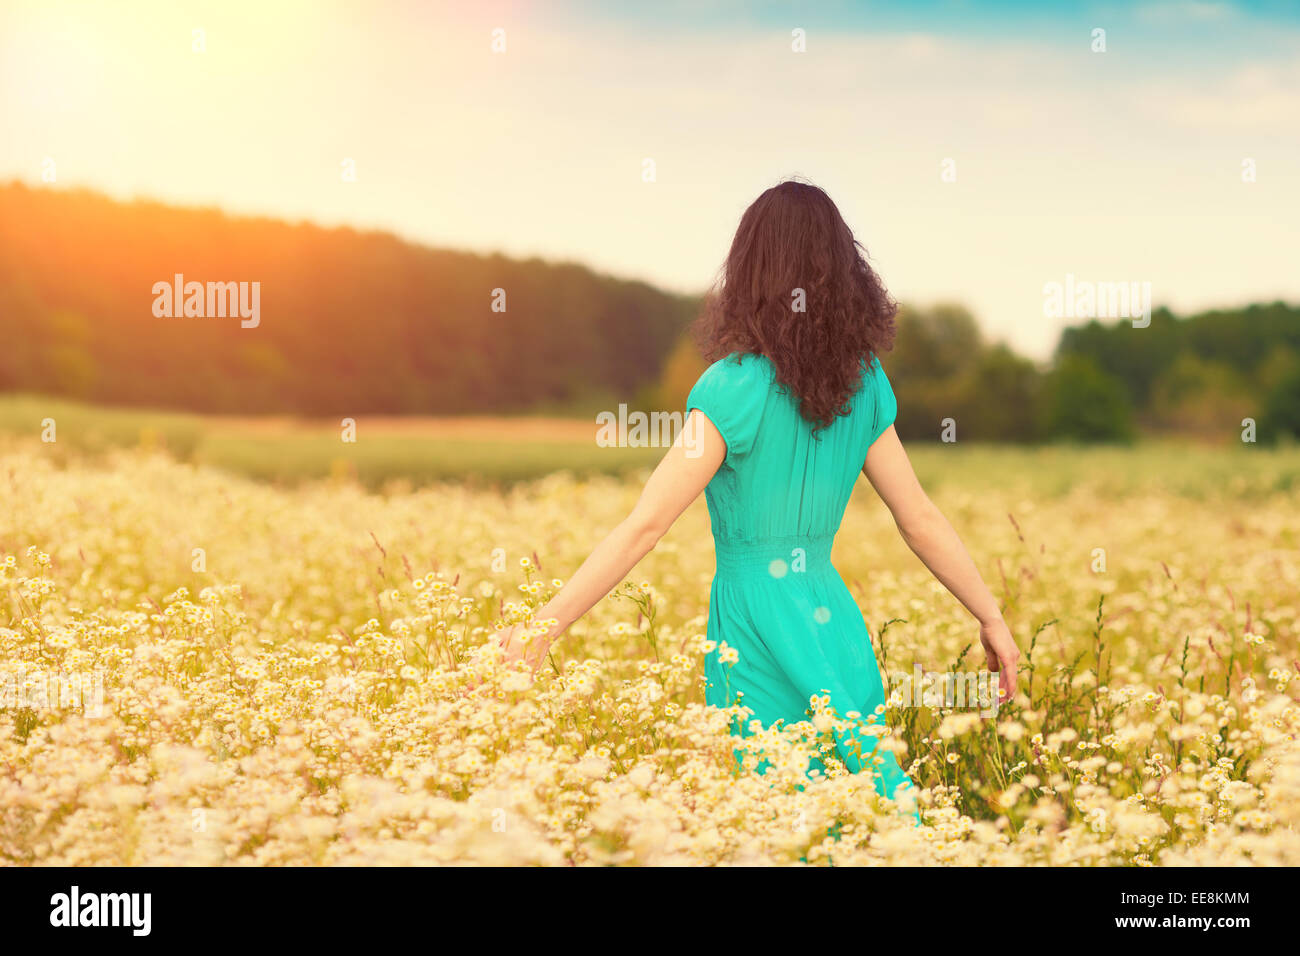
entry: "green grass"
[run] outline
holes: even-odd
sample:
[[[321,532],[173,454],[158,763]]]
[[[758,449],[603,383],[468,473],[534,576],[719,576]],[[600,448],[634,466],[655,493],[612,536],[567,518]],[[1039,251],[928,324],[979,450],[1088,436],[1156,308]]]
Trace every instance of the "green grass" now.
[[[1169,439],[1143,441],[1133,446],[1088,446],[1057,444],[1034,447],[976,445],[908,444],[908,453],[923,485],[932,491],[951,481],[967,488],[1000,487],[1021,488],[1038,496],[1055,497],[1083,487],[1114,498],[1116,504],[1134,494],[1162,492],[1200,499],[1228,496],[1233,498],[1256,497],[1300,491],[1300,447],[1267,447],[1255,444],[1207,445]]]
[[[346,445],[332,435],[305,433],[286,440],[266,437],[210,436],[201,443],[195,460],[259,479],[285,483],[327,476],[351,476],[372,489],[396,481],[418,484],[441,480],[464,480],[507,483],[535,478],[562,469],[581,474],[622,474],[655,464],[663,453],[660,449],[601,448],[592,443],[547,441],[525,442],[382,435]]]
[[[70,451],[95,453],[120,448],[163,445],[178,458],[190,461],[201,442],[206,427],[203,416],[180,413],[146,410],[106,409],[61,399],[22,395],[0,395],[0,434],[40,439],[46,418],[54,420],[56,440],[51,446],[51,452],[56,454]]]
[[[245,426],[248,420],[143,410],[98,408],[65,400],[23,396],[0,396],[0,438],[40,441],[44,419],[54,419],[56,441],[45,446],[56,460],[99,455],[115,449],[162,448],[180,460],[205,464],[261,480],[287,484],[328,477],[351,476],[373,489],[397,481],[417,484],[443,480],[467,480],[488,483],[506,483],[535,478],[562,469],[581,474],[621,475],[653,466],[664,453],[660,448],[601,448],[592,440],[518,440],[516,436],[502,437],[486,425],[481,439],[446,435],[434,424],[427,431],[370,427],[365,417],[358,420],[359,441],[343,442],[336,423],[304,422],[284,434],[264,434]]]
[[[28,396],[0,396],[0,440],[40,441],[43,419],[56,420],[57,442],[44,446],[57,461],[100,455],[115,449],[163,448],[180,460],[209,465],[260,480],[285,484],[330,477],[353,477],[372,489],[398,482],[415,485],[447,479],[499,484],[531,479],[562,469],[581,474],[625,475],[653,467],[664,453],[660,448],[600,448],[590,439],[524,438],[517,426],[508,435],[486,423],[475,438],[436,422],[397,426],[392,419],[358,420],[358,442],[343,443],[336,422],[304,421],[275,434],[249,426],[251,420],[143,410],[99,408],[69,401]],[[1236,443],[1216,447],[1162,439],[1127,447],[1051,445],[1036,448],[910,442],[907,448],[923,484],[932,491],[956,481],[966,488],[1009,487],[1044,496],[1058,496],[1082,485],[1117,498],[1145,491],[1165,491],[1197,498],[1259,496],[1300,491],[1300,447],[1269,447]]]

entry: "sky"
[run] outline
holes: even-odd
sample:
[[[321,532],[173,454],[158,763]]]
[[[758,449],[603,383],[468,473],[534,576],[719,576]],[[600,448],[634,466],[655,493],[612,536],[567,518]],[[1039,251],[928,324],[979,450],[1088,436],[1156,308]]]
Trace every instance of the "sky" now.
[[[704,1],[643,3],[186,0],[0,0],[0,178],[50,188],[89,187],[123,199],[141,197],[288,219],[386,230],[427,245],[580,262],[602,272],[696,294],[714,281],[742,211],[763,189],[795,174],[828,190],[894,296],[908,303],[963,302],[990,336],[1038,359],[1049,356],[1067,319],[1044,315],[1044,285],[1064,280],[1150,282],[1153,301],[1181,312],[1300,296],[1300,3],[1167,0],[1134,3],[960,2],[785,3]],[[1105,52],[1093,51],[1098,29],[1105,31]]]

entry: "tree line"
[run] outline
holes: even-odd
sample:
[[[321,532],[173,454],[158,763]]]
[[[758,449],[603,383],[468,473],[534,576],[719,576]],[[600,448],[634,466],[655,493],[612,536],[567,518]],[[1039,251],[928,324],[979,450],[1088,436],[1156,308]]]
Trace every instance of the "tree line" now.
[[[579,265],[425,248],[385,234],[228,216],[214,210],[181,209],[150,202],[120,203],[89,192],[36,189],[14,184],[0,188],[0,392],[33,392],[108,404],[231,413],[277,412],[310,415],[511,412],[584,401],[590,395],[626,396],[656,381],[668,352],[694,313],[695,301],[637,282],[605,277]],[[202,314],[210,295],[189,302],[188,284],[259,283],[259,321]],[[178,281],[183,276],[177,301],[158,310],[159,290]]]
[[[630,400],[641,408],[680,409],[703,364],[688,332],[702,300],[595,273],[584,266],[426,248],[383,233],[335,229],[143,202],[121,203],[87,191],[33,189],[17,183],[0,187],[0,391],[54,395],[97,403],[206,412],[320,415],[502,413],[553,410],[586,413]],[[900,400],[897,427],[904,439],[1005,441],[1129,441],[1139,434],[1171,432],[1220,440],[1236,439],[1250,420],[1262,442],[1300,434],[1300,307],[1277,302],[1181,317],[1156,308],[1147,327],[1094,321],[1066,328],[1050,363],[1036,363],[983,336],[973,315],[958,305],[900,309],[897,345],[881,358]],[[229,302],[259,303],[257,320],[204,313],[208,284],[224,284]],[[156,308],[156,290],[165,288],[168,308]],[[238,284],[258,283],[253,297]]]
[[[1246,431],[1261,443],[1300,435],[1300,308],[1279,302],[1180,318],[1164,308],[1153,311],[1149,328],[1134,327],[1128,319],[1109,323],[1093,321],[1065,329],[1050,363],[1036,363],[1000,343],[986,341],[974,317],[962,306],[900,307],[895,347],[880,357],[898,398],[897,431],[904,440],[963,440],[1032,443],[1059,441],[1127,443],[1141,434],[1173,433],[1211,440],[1239,440]],[[704,365],[688,336],[682,338],[668,360],[657,400],[668,407],[680,404]]]

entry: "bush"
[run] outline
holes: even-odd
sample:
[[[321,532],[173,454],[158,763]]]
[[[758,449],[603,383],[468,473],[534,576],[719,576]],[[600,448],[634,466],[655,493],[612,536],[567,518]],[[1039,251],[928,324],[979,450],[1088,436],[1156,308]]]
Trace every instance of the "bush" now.
[[[1265,441],[1274,442],[1285,436],[1300,438],[1300,364],[1292,367],[1289,373],[1279,379],[1269,391],[1266,398],[1260,424],[1260,437]]]
[[[1102,371],[1092,359],[1079,356],[1066,356],[1049,375],[1045,384],[1045,402],[1042,423],[1044,436],[1050,440],[1071,440],[1085,442],[1128,442],[1134,438],[1133,410],[1124,384],[1117,378]]]

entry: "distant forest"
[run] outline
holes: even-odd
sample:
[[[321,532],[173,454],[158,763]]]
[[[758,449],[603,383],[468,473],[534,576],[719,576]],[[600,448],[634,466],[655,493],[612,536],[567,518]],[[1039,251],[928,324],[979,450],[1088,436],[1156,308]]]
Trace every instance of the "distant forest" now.
[[[973,316],[959,305],[899,309],[897,344],[880,358],[898,397],[897,433],[906,440],[942,440],[946,430],[952,439],[1025,443],[1064,440],[1083,442],[1127,442],[1143,434],[1176,434],[1213,441],[1241,441],[1244,420],[1251,419],[1259,443],[1300,436],[1300,308],[1276,303],[1178,318],[1164,308],[1153,312],[1150,327],[1136,328],[1127,320],[1105,324],[1096,321],[1065,329],[1052,361],[1044,367],[1011,351],[1006,345],[985,341]],[[684,339],[669,358],[660,405],[677,408],[704,366],[693,346]]]
[[[208,412],[318,415],[508,413],[549,409],[582,412],[624,401],[635,407],[680,408],[703,364],[687,332],[700,300],[601,275],[579,265],[430,249],[385,234],[247,218],[145,202],[120,203],[89,192],[39,189],[16,184],[0,187],[0,392],[49,394],[97,403]],[[898,431],[906,439],[939,440],[949,419],[959,441],[1127,441],[1143,433],[1176,433],[1220,441],[1241,440],[1243,418],[1256,421],[1259,441],[1300,435],[1300,307],[1278,302],[1179,318],[1163,308],[1153,312],[1150,327],[1094,322],[1065,329],[1053,360],[1044,367],[983,338],[974,317],[959,305],[901,309],[897,346],[881,358],[899,397]],[[260,282],[260,322],[244,329],[239,317],[157,317],[154,286],[179,273],[189,282]]]
[[[655,383],[666,358],[698,304],[643,283],[603,277],[582,266],[430,249],[383,234],[245,218],[143,202],[124,204],[91,193],[32,189],[16,184],[0,190],[0,391],[53,394],[97,403],[217,412],[285,412],[308,415],[516,411],[598,395],[630,395]],[[260,323],[245,329],[238,318],[155,317],[153,286],[178,274],[196,282],[260,282]]]
[[[899,433],[909,438],[938,438],[942,418],[954,418],[959,439],[1027,442],[1061,440],[1125,442],[1142,434],[1174,433],[1215,441],[1241,441],[1245,432],[1263,443],[1300,433],[1300,308],[1274,303],[1178,318],[1166,309],[1154,310],[1149,327],[1134,327],[1129,320],[1089,323],[1064,329],[1051,363],[1044,369],[1001,346],[984,341],[973,318],[960,307],[901,312],[897,348],[882,359],[899,395]]]

